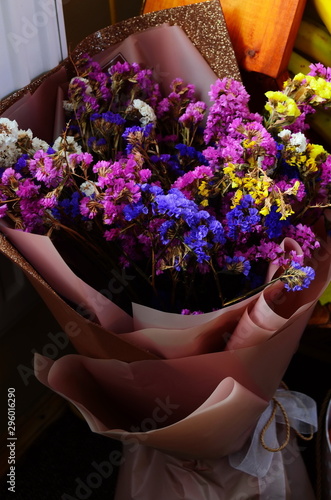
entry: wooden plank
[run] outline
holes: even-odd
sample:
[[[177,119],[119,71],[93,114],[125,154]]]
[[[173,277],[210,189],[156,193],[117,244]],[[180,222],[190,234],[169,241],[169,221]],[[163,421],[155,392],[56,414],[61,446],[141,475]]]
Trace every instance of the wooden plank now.
[[[248,71],[253,71],[277,78],[286,70],[295,39],[301,20],[305,6],[307,0],[289,0],[285,3],[281,0],[242,0],[220,0],[220,2],[239,66]],[[150,12],[199,2],[195,0],[144,0],[143,13]]]

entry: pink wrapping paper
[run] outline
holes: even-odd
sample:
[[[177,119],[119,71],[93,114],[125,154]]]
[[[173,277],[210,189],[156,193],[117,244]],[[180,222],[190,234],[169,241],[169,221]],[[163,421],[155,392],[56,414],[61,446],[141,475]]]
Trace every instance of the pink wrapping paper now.
[[[136,305],[134,309],[135,320],[124,314],[123,321],[128,319],[125,329],[121,324],[123,312],[102,296],[97,299],[92,295],[90,307],[101,304],[98,317],[100,321],[104,319],[114,328],[108,334],[165,359],[145,360],[128,363],[120,359],[95,359],[79,355],[66,356],[54,362],[40,357],[36,357],[36,374],[40,381],[76,404],[85,417],[93,431],[122,440],[133,438],[143,444],[182,456],[212,458],[228,455],[240,448],[280,383],[318,298],[330,280],[330,245],[321,240],[321,248],[315,253],[311,264],[315,266],[316,277],[310,288],[299,292],[284,292],[279,281],[262,292],[242,302],[215,312],[193,317],[164,313]],[[78,293],[77,278],[66,266],[48,238],[4,228],[7,235],[46,280],[64,297],[74,300],[73,289]],[[156,400],[169,401],[174,407],[165,422],[157,422],[157,428],[141,431],[140,424],[153,415]],[[82,292],[88,299],[88,285],[82,282]],[[129,330],[134,324],[139,325],[139,330]]]

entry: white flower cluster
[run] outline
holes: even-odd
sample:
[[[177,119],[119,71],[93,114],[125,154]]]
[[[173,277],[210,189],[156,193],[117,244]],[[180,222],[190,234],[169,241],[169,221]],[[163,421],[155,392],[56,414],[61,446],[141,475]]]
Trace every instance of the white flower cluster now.
[[[0,167],[9,167],[13,166],[21,155],[26,152],[33,154],[42,148],[46,152],[49,146],[46,142],[34,137],[31,130],[20,130],[16,121],[5,118],[0,118]],[[23,151],[19,145],[24,143],[27,147],[27,151]]]
[[[82,149],[80,145],[75,141],[74,137],[70,136],[66,136],[66,140],[64,141],[63,137],[59,136],[55,141],[52,147],[55,151],[59,151],[59,150],[64,148],[69,154],[75,153],[79,154],[82,153]]]
[[[8,167],[13,165],[16,161],[20,154],[20,152],[17,148],[16,143],[17,143],[19,130],[18,129],[18,125],[16,121],[12,121],[6,118],[0,118],[0,167]]]
[[[300,132],[294,133],[287,129],[283,129],[282,131],[278,133],[278,136],[282,139],[289,142],[289,144],[295,147],[297,152],[301,153],[305,151],[307,146],[307,142],[306,138],[304,134]]]
[[[155,123],[157,118],[156,117],[154,110],[145,102],[139,99],[134,99],[133,102],[133,107],[138,110],[141,115],[140,122],[143,127],[149,123]]]

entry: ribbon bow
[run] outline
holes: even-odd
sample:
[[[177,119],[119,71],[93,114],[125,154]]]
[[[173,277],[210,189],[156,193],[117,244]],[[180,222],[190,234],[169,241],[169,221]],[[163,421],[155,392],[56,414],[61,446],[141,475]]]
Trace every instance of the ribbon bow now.
[[[272,469],[284,470],[284,461],[281,453],[289,443],[291,427],[302,439],[310,440],[318,427],[317,409],[315,401],[307,395],[297,392],[279,388],[266,409],[261,415],[250,442],[247,447],[229,456],[230,465],[234,468],[242,471],[258,479],[262,494],[268,482],[268,494],[266,498],[281,499],[286,499],[286,488],[285,473],[274,482],[275,496],[270,496],[272,485],[270,481],[262,481]],[[291,447],[291,452],[293,456],[293,462],[300,454],[299,449]]]

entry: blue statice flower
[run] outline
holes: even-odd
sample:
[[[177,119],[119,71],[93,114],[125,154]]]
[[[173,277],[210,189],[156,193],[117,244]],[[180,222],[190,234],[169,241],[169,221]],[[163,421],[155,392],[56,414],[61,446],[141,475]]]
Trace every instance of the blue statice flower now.
[[[106,145],[107,143],[106,139],[105,138],[101,138],[97,139],[96,137],[92,136],[88,139],[87,143],[88,147],[93,149],[94,148]]]
[[[150,123],[145,126],[141,127],[136,125],[131,127],[127,127],[123,132],[122,136],[127,142],[125,150],[126,154],[130,154],[132,151],[135,145],[142,145],[143,139],[149,137],[154,127],[153,123]]]
[[[169,230],[171,230],[175,225],[175,221],[171,219],[170,220],[166,220],[166,221],[162,223],[159,229],[160,239],[163,244],[168,244],[170,241],[168,234]]]
[[[127,122],[126,121],[120,114],[111,112],[112,111],[108,111],[106,112],[101,114],[101,118],[107,122],[110,123],[120,126],[125,124]]]
[[[204,155],[200,151],[196,150],[193,146],[189,146],[181,143],[178,143],[175,147],[179,152],[181,156],[186,156],[190,158],[195,159],[198,161],[200,165],[208,165],[208,162]]]
[[[208,226],[202,224],[191,229],[189,233],[184,237],[184,241],[186,245],[190,247],[196,256],[198,263],[202,263],[206,261],[206,260],[210,260],[210,256],[204,251],[209,249],[213,246],[205,240],[208,235],[209,231]]]
[[[309,287],[311,282],[315,277],[315,273],[314,269],[309,266],[301,266],[297,261],[292,261],[289,267],[281,277],[280,280],[285,283],[285,288],[289,291],[299,291]]]
[[[15,164],[14,168],[16,172],[21,172],[21,170],[27,166],[27,160],[29,159],[29,155],[27,154],[23,154],[23,155],[19,157]]]
[[[157,205],[158,212],[161,214],[166,214],[172,217],[178,218],[183,217],[186,222],[188,216],[198,211],[198,206],[194,201],[187,199],[183,193],[176,188],[172,188],[167,194],[160,194],[155,197],[155,201]]]
[[[251,269],[251,265],[249,261],[243,256],[236,256],[232,257],[228,256],[225,259],[226,264],[226,268],[229,270],[235,271],[243,274],[246,276],[248,276]]]
[[[163,194],[164,192],[162,188],[156,185],[153,185],[146,183],[140,186],[142,192],[147,193],[151,193],[152,195],[157,196]]]
[[[88,138],[87,144],[89,148],[93,147],[93,146],[97,140],[96,137],[92,136]]]
[[[291,164],[293,165],[287,163],[284,158],[280,157],[279,168],[279,174],[282,178],[284,177],[290,179],[300,179],[300,173],[298,168],[295,164]],[[283,145],[279,145],[277,146],[281,146]]]
[[[168,174],[173,173],[177,177],[184,175],[184,171],[181,167],[177,157],[175,155],[165,154],[161,154],[159,155],[152,155],[150,156],[150,160],[155,164],[161,162],[166,164],[167,170],[170,173]]]
[[[224,230],[223,226],[220,221],[213,217],[210,217],[209,229],[212,235],[212,241],[215,243],[224,244],[226,241]]]
[[[254,202],[253,198],[249,195],[245,195],[237,206],[231,210],[226,214],[226,219],[228,227],[228,237],[235,240],[239,239],[240,233],[249,233],[255,231],[261,220],[261,216],[256,208],[251,206]]]
[[[146,205],[141,201],[137,201],[139,202],[129,204],[124,207],[123,212],[124,217],[127,221],[131,221],[136,218],[140,216],[139,215],[148,213],[148,209]]]
[[[281,158],[282,154],[282,152],[284,149],[284,144],[280,143],[279,144],[276,140],[276,157],[277,159]]]
[[[269,238],[274,239],[272,238],[277,238],[281,236],[284,228],[288,226],[290,223],[289,219],[281,220],[282,214],[279,212],[277,212],[277,207],[272,205],[270,212],[265,217],[264,223],[266,232]]]
[[[80,199],[80,193],[76,190],[71,196],[71,197],[63,199],[58,201],[58,207],[51,208],[52,214],[55,218],[59,220],[63,219],[64,214],[68,217],[72,219],[80,215],[80,209],[79,205]]]

